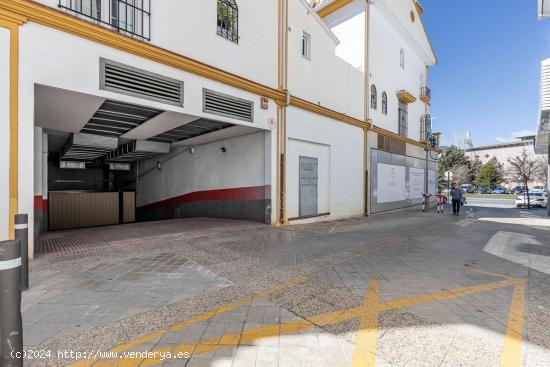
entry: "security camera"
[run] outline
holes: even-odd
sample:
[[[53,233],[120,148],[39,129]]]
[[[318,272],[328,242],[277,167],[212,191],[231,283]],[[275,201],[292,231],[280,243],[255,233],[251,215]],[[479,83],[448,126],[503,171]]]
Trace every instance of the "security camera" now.
[[[221,147],[221,151],[222,153],[226,153],[227,151],[226,147]]]

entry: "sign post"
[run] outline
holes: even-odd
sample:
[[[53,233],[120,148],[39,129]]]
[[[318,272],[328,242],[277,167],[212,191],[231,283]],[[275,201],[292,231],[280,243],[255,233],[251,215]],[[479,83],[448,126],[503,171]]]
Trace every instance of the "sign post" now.
[[[453,176],[453,172],[451,171],[446,171],[444,174],[446,179],[447,179],[448,194],[450,197],[450,181],[452,180]]]

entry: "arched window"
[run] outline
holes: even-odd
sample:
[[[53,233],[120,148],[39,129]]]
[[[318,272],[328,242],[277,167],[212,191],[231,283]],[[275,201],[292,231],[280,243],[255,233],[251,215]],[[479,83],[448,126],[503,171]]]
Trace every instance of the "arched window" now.
[[[371,95],[370,100],[371,104],[371,108],[375,110],[377,109],[377,90],[375,85],[372,85],[371,88]]]
[[[238,8],[235,0],[217,0],[217,34],[225,38],[234,42],[238,43],[239,38],[238,33]]]
[[[400,53],[400,66],[403,70],[405,67],[405,52],[403,48],[401,48]]]
[[[387,115],[388,108],[387,101],[387,93],[384,91],[382,94],[382,113],[386,115]]]

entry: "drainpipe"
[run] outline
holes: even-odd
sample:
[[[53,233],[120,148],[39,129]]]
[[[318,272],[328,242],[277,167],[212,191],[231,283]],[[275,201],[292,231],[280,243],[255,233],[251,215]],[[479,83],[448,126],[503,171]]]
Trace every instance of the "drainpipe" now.
[[[424,131],[426,143],[426,153],[425,170],[424,181],[425,179],[424,190],[424,208],[425,212],[430,212],[429,201],[429,182],[428,184],[429,177],[428,173],[429,169],[429,161],[431,148],[430,135],[427,130],[427,122],[426,118],[429,113],[429,109],[428,102],[425,102]],[[424,86],[420,87],[428,87],[428,67],[426,64],[425,69]]]
[[[279,0],[280,10],[279,16],[280,20],[279,48],[279,89],[285,92],[287,97],[285,103],[278,105],[279,111],[278,115],[279,119],[278,124],[278,151],[279,193],[278,202],[279,200],[278,224],[283,225],[287,223],[286,208],[286,119],[287,107],[290,101],[290,95],[288,91],[287,75],[288,63],[288,0]]]
[[[370,119],[370,96],[369,63],[369,49],[370,41],[369,43],[370,27],[370,4],[372,0],[365,0],[365,30],[364,53],[364,112],[365,122],[369,123]],[[368,174],[369,155],[368,142],[368,128],[364,128],[364,193],[365,197],[364,204],[364,213],[367,217],[369,213],[368,205],[369,201],[369,181]]]

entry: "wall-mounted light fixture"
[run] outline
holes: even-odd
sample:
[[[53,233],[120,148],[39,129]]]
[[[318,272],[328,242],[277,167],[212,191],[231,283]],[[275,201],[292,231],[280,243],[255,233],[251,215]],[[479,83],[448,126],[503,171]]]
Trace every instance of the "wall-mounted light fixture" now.
[[[159,161],[157,161],[157,169],[160,170],[161,170],[161,162]]]
[[[221,151],[222,153],[226,153],[227,151],[226,147],[221,147]]]

